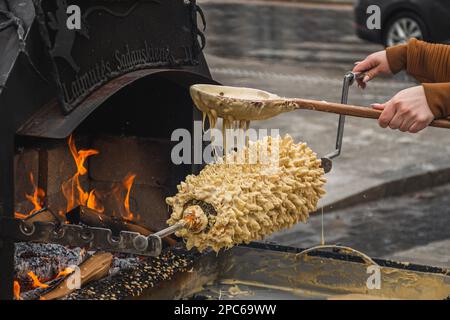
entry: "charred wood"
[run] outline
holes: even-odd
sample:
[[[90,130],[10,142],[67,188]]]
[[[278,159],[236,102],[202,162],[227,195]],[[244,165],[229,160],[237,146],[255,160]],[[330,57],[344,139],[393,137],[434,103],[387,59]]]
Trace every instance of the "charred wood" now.
[[[98,252],[79,265],[80,285],[82,287],[89,283],[106,277],[109,273],[113,257],[112,253]],[[74,275],[71,274],[66,276],[60,283],[44,293],[40,298],[42,300],[53,300],[62,298],[68,295],[77,289],[73,282],[76,281],[73,276],[76,276],[76,271],[74,271]]]
[[[70,249],[60,245],[54,244],[43,244],[27,242],[15,243],[15,267],[14,278],[20,283],[23,292],[24,291],[30,288],[32,282],[27,273],[31,270],[38,278],[44,282],[54,278],[59,272],[71,265],[79,265],[83,260],[85,253],[85,251],[79,248]]]
[[[23,219],[24,223],[31,224],[35,222],[50,222],[57,223],[59,224],[64,222],[63,218],[47,208],[44,208],[30,215]]]

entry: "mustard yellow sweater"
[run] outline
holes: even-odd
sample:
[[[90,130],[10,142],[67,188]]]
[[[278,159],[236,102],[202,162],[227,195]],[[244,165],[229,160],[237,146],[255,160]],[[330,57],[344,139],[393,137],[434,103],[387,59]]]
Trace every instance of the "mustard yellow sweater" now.
[[[405,69],[407,73],[415,78],[422,83],[429,106],[436,119],[450,116],[450,45],[436,44],[432,44],[421,41],[412,38],[407,44],[391,47],[386,49],[387,57],[391,70],[394,74]]]

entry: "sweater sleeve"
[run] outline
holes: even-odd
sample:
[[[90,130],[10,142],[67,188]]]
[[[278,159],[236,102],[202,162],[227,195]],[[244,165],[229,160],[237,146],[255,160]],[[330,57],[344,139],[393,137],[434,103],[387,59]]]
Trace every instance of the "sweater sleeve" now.
[[[395,74],[405,69],[406,69],[407,49],[408,48],[406,44],[402,45],[399,45],[391,47],[386,48],[386,53],[389,66],[393,74],[394,73]]]
[[[423,83],[423,85],[427,101],[430,109],[436,118],[441,118],[446,117],[450,115],[450,82],[446,83]]]
[[[387,59],[392,72],[395,73],[405,69],[407,73],[415,78],[423,84],[427,100],[431,110],[436,118],[447,117],[450,113],[450,46],[448,45],[427,43],[416,39],[411,39],[408,44],[391,47],[386,49]]]

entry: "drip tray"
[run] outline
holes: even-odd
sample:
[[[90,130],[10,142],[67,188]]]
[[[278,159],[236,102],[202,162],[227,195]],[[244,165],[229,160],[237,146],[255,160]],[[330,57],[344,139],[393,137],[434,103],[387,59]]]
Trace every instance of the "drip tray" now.
[[[450,270],[434,267],[411,264],[378,259],[372,259],[379,266],[370,268],[370,264],[360,257],[348,252],[330,251],[315,251],[300,255],[302,249],[261,243],[253,243],[246,246],[239,246],[219,254],[212,253],[201,256],[189,272],[177,274],[172,280],[162,283],[148,294],[146,298],[185,299],[308,299],[447,299],[450,295]],[[376,290],[376,270],[379,267],[380,288]]]

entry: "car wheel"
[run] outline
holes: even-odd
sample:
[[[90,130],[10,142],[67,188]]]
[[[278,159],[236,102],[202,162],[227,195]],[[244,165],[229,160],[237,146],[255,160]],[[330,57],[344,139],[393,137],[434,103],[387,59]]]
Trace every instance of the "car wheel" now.
[[[421,40],[425,40],[427,37],[427,31],[424,22],[416,15],[412,13],[405,12],[395,16],[389,20],[384,29],[384,33],[383,40],[385,46],[388,47],[400,44],[406,43],[409,39],[414,38]]]

